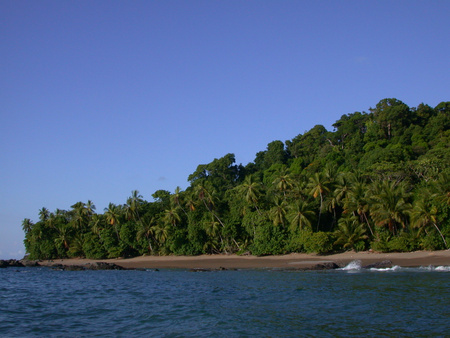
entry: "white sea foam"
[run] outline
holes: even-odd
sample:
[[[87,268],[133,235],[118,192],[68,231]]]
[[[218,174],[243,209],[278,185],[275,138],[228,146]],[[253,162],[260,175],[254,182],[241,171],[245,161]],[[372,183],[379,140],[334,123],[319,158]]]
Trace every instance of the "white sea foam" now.
[[[405,269],[413,271],[422,272],[429,272],[427,271],[434,272],[432,271],[441,272],[450,272],[450,266],[436,266],[430,265],[428,266],[424,266],[413,268],[403,268]]]
[[[375,271],[386,272],[390,272],[397,271],[401,269],[401,267],[397,265],[394,266],[390,268],[370,268],[370,271]]]
[[[375,268],[375,267],[367,269],[367,271],[382,272],[387,272],[410,271],[414,271],[421,272],[429,271],[446,272],[450,272],[450,266],[424,266],[415,268],[403,267],[396,265],[389,268]],[[347,266],[337,269],[349,272],[355,272],[360,271],[366,269],[362,269],[362,261],[358,260],[351,261]]]
[[[356,260],[352,261],[346,266],[340,269],[340,270],[349,271],[357,270],[361,270],[361,261],[359,260]]]
[[[424,269],[430,271],[448,272],[450,272],[450,266],[430,266],[432,265],[425,267],[421,267],[421,269]]]
[[[450,266],[424,266],[415,268],[413,267],[403,267],[396,265],[390,268],[371,268],[368,270],[373,271],[386,272],[407,271],[426,272],[428,271],[433,272],[431,271],[444,272],[450,272]]]

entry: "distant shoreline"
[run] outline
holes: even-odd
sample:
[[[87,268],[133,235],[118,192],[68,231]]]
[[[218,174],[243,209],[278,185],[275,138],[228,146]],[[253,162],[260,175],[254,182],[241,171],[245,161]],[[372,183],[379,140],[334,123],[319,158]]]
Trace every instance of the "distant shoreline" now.
[[[393,265],[398,265],[404,267],[437,266],[450,266],[450,250],[443,250],[441,251],[419,251],[407,253],[385,253],[363,252],[348,252],[329,255],[302,254],[296,253],[285,255],[257,257],[255,256],[244,256],[220,254],[216,255],[184,256],[143,256],[126,259],[104,259],[100,260],[84,259],[59,259],[42,261],[38,264],[45,266],[50,266],[55,264],[72,265],[81,265],[89,263],[100,262],[113,263],[122,267],[127,268],[168,269],[217,269],[221,268],[230,269],[262,269],[267,268],[290,269],[298,269],[307,268],[317,264],[333,262],[341,266],[344,266],[353,261],[358,260],[364,265],[372,264],[387,260],[391,261]]]

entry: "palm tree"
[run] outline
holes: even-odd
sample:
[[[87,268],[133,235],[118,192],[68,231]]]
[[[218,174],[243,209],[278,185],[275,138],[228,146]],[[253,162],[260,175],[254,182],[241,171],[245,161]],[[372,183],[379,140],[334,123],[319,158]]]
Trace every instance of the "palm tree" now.
[[[181,197],[182,199],[181,193],[181,189],[178,185],[175,190],[174,194],[172,194],[170,198],[171,198],[171,202],[179,207],[184,213],[187,217],[187,214],[183,207],[182,209],[181,202]]]
[[[218,216],[214,211],[215,204],[214,202],[213,191],[212,187],[208,187],[209,190],[213,192],[210,193],[207,189],[206,186],[201,184],[198,184],[195,188],[194,192],[198,197],[199,200],[204,204],[206,208],[211,214],[222,226],[222,227],[226,227],[225,226]]]
[[[207,234],[209,239],[207,243],[205,243],[205,250],[207,246],[211,247],[212,251],[217,253],[221,250],[218,250],[218,245],[219,243],[217,237],[220,237],[220,240],[223,244],[223,240],[220,234],[220,224],[213,218],[209,220],[206,220],[202,222],[206,233]]]
[[[351,216],[349,217],[343,217],[339,219],[338,226],[338,230],[335,232],[337,236],[337,240],[334,243],[338,245],[342,245],[344,249],[360,250],[363,249],[365,245],[364,241],[368,239],[368,237],[365,233],[365,229],[362,223],[360,223],[357,217]]]
[[[350,188],[352,184],[351,173],[342,173],[342,172],[338,174],[337,178],[336,187],[334,191],[334,193],[337,203],[341,204],[341,203],[347,199],[350,189]]]
[[[308,182],[304,179],[300,179],[293,181],[293,188],[291,189],[292,199],[294,200],[298,200],[300,199],[305,200],[309,195],[307,192],[307,186]]]
[[[448,248],[448,246],[444,236],[443,235],[437,224],[437,218],[438,212],[437,208],[430,203],[430,196],[425,196],[415,201],[411,213],[411,218],[413,227],[419,228],[419,233],[422,229],[426,231],[426,228],[433,225],[440,235],[443,241],[446,248]]]
[[[344,201],[344,213],[348,214],[351,213],[356,216],[357,214],[359,217],[361,222],[365,222],[371,233],[374,237],[374,233],[367,217],[367,213],[369,212],[369,200],[367,196],[367,185],[361,182],[354,182],[350,187],[347,193],[347,197]]]
[[[323,170],[323,174],[329,181],[334,182],[339,173],[338,170],[338,165],[334,162],[327,162]]]
[[[132,220],[138,221],[139,219],[139,211],[140,207],[144,201],[138,190],[133,190],[132,192],[132,196],[127,199],[126,207],[126,215],[129,220],[134,219]]]
[[[32,228],[34,224],[33,223],[29,218],[25,218],[22,222],[22,228],[26,235],[31,232]]]
[[[170,228],[170,226],[164,223],[158,222],[153,228],[155,238],[160,244],[160,245],[164,243],[168,237]]]
[[[101,215],[94,214],[90,222],[91,230],[94,234],[99,235],[101,230],[102,230],[102,219]]]
[[[275,198],[274,205],[269,211],[269,215],[273,222],[274,226],[283,225],[284,225],[284,221],[286,216],[287,211],[286,213],[287,204],[285,200],[280,200],[279,198]]]
[[[69,250],[70,246],[69,245],[69,241],[71,237],[71,228],[69,224],[61,224],[61,225],[57,227],[58,234],[54,241],[58,246],[58,244],[63,245],[66,250]]]
[[[261,193],[262,188],[261,184],[255,180],[254,175],[249,175],[245,177],[245,178],[242,184],[236,187],[237,192],[243,196],[248,204],[250,204],[256,209],[259,214],[261,213],[258,207],[258,203],[261,196],[262,192]]]
[[[174,208],[168,209],[165,210],[163,219],[166,224],[171,224],[169,225],[175,226],[181,222],[181,218],[179,214],[180,207],[175,207]]]
[[[70,218],[70,214],[67,211],[59,209],[56,209],[54,215],[58,218],[58,222],[65,222],[65,223],[69,222]]]
[[[46,221],[46,225],[50,228],[55,228],[55,224],[57,223],[57,218],[55,214],[51,212],[50,212],[48,217]]]
[[[104,214],[108,223],[108,224],[112,226],[116,233],[117,238],[119,239],[119,235],[120,217],[121,211],[119,207],[112,203],[109,203],[109,204],[108,208],[105,208],[105,212]]]
[[[388,226],[390,232],[395,233],[397,229],[397,225],[401,225],[405,229],[407,222],[407,215],[411,208],[411,205],[404,200],[408,195],[406,192],[406,188],[404,183],[397,184],[396,182],[383,181],[378,187],[375,183],[373,191],[375,193],[372,197],[373,201],[373,205],[370,213],[377,226]]]
[[[336,209],[338,208],[339,204],[339,202],[336,194],[334,193],[330,193],[326,198],[324,204],[327,210],[333,214],[333,220],[330,226],[330,228],[333,228],[336,223],[337,219],[337,214]]]
[[[69,251],[72,256],[83,256],[84,252],[83,251],[83,246],[85,241],[84,236],[83,234],[79,233],[77,233],[73,238],[71,243],[70,244]]]
[[[196,210],[196,205],[197,205],[195,197],[193,193],[192,193],[187,196],[187,201],[186,199],[185,206],[189,209],[187,210],[191,211],[191,212]]]
[[[88,216],[88,212],[86,206],[86,204],[82,202],[78,202],[71,206],[72,210],[74,225],[75,228],[79,230],[83,230],[84,229],[87,222],[86,220]]]
[[[144,238],[145,238],[148,243],[149,249],[150,253],[151,251],[152,253],[153,249],[151,242],[152,242],[152,237],[155,233],[155,227],[154,227],[156,223],[154,218],[153,217],[148,221],[143,221],[139,223],[139,226],[137,234],[137,240],[139,241]]]
[[[44,207],[39,210],[39,217],[40,221],[41,221],[45,222],[48,218],[50,213],[48,209]]]
[[[315,173],[312,177],[309,178],[309,181],[307,187],[309,190],[309,194],[316,198],[320,196],[320,204],[319,215],[318,219],[317,230],[319,229],[321,214],[323,207],[323,201],[324,195],[330,191],[330,189],[328,186],[329,182],[319,173]]]
[[[85,206],[86,208],[86,215],[87,213],[88,217],[90,217],[95,214],[96,207],[91,200],[88,200],[88,201]]]
[[[435,196],[434,197],[440,202],[442,202],[448,205],[450,205],[450,175],[446,172],[444,172],[439,175],[437,180],[434,182],[433,187],[435,192]]]
[[[303,200],[299,200],[293,205],[289,205],[288,219],[290,222],[290,226],[291,232],[295,232],[295,231],[304,229],[306,227],[311,229],[312,223],[313,218],[314,219],[315,215],[314,211],[311,209],[310,204]]]
[[[293,181],[288,172],[288,170],[284,169],[279,172],[279,176],[271,183],[276,187],[276,189],[283,193],[284,199],[286,199],[286,192],[293,187]]]

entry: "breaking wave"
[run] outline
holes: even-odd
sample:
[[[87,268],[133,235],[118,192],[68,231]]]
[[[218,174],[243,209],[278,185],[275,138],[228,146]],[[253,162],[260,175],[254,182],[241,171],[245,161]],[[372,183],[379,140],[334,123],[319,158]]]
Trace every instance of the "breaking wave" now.
[[[450,266],[434,266],[410,267],[402,267],[397,265],[387,268],[377,268],[373,267],[368,269],[364,269],[360,260],[353,260],[349,264],[342,268],[338,269],[339,270],[350,272],[354,272],[363,270],[366,271],[388,272],[407,271],[415,271],[419,272],[421,271],[425,272],[427,271],[446,272],[450,272]]]
[[[399,267],[401,266],[396,265],[390,268],[370,268],[370,271],[374,271],[387,272],[398,271],[403,268]]]
[[[339,270],[350,271],[355,270],[357,271],[362,269],[361,261],[359,260],[355,260],[351,262],[346,266],[344,267],[339,269]]]
[[[429,267],[422,267],[420,268],[426,270],[431,271],[435,271],[446,272],[450,272],[450,266],[435,266],[437,267],[431,266],[427,266]]]

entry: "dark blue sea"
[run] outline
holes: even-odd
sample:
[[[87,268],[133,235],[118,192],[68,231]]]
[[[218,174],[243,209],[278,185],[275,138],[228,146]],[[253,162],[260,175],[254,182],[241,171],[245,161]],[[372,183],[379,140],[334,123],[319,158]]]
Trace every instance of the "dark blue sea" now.
[[[330,271],[309,271],[245,270],[235,271],[193,272],[186,270],[134,271],[57,271],[46,268],[14,268],[0,269],[0,337],[85,337],[99,336],[118,337],[383,337],[450,337],[450,267],[412,269],[397,267],[379,270],[363,270],[355,263],[342,270]]]

